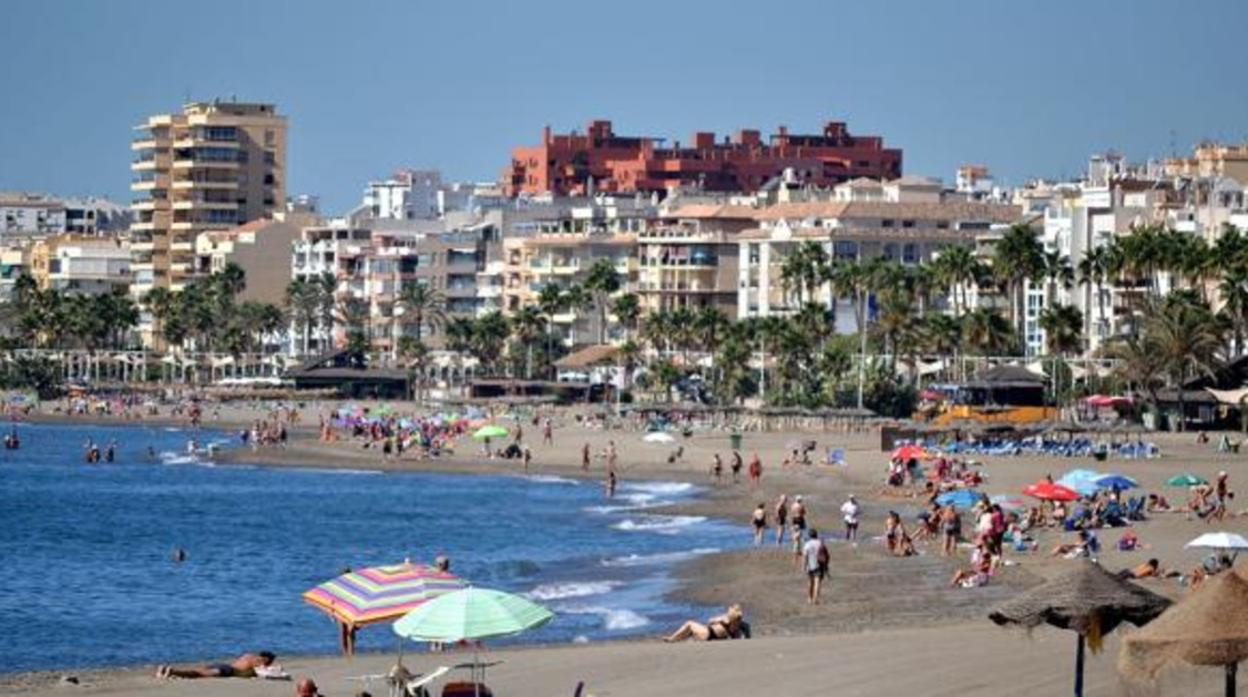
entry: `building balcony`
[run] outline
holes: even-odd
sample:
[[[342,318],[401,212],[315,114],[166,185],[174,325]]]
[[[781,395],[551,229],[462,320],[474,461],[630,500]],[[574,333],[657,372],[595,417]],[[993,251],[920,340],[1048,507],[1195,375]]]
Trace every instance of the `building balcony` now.
[[[131,164],[131,170],[136,172],[143,171],[162,171],[168,168],[169,163],[167,158],[153,158],[133,161]]]
[[[503,290],[502,286],[492,285],[488,285],[484,286],[478,286],[477,291],[477,296],[481,298],[496,298],[501,297]]]
[[[579,264],[572,263],[570,264],[557,264],[551,267],[550,268],[550,273],[557,275],[574,275],[580,271],[580,267]]]
[[[210,147],[225,148],[240,148],[241,146],[237,140],[217,140],[200,138],[182,134],[179,138],[173,141],[173,147],[178,148]]]
[[[233,201],[208,201],[186,200],[175,200],[172,204],[173,210],[237,210],[238,206],[237,202]]]
[[[165,227],[160,222],[153,220],[154,221],[140,222],[138,221],[132,222],[129,229],[135,232],[152,232]]]
[[[136,199],[132,201],[130,209],[135,212],[154,211],[158,209],[163,209],[167,201],[152,199]]]
[[[189,190],[193,189],[204,190],[234,190],[238,189],[239,185],[237,181],[200,181],[188,179],[176,179],[171,182],[170,188],[174,190]]]
[[[167,189],[169,184],[169,179],[167,175],[162,174],[146,180],[137,180],[132,182],[130,186],[131,191],[150,191],[156,189]]]
[[[172,168],[175,170],[183,170],[195,168],[238,169],[240,165],[238,161],[217,160],[177,159],[172,162]]]
[[[478,288],[474,285],[462,285],[460,286],[449,286],[443,291],[447,298],[463,298],[476,297]]]
[[[176,231],[187,231],[195,229],[200,224],[190,221],[175,221],[170,224],[170,229]]]
[[[195,242],[192,238],[191,240],[181,238],[170,241],[169,250],[174,253],[187,254],[195,252]]]
[[[150,253],[155,250],[155,244],[152,239],[138,240],[134,240],[132,239],[129,246],[132,255]]]

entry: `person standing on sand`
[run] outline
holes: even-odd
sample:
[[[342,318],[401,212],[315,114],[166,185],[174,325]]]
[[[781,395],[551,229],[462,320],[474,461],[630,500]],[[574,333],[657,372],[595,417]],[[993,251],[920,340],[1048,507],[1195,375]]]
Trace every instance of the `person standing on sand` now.
[[[757,487],[761,484],[762,468],[762,464],[757,452],[753,452],[748,471],[749,480],[752,486]]]
[[[723,467],[723,463],[718,451],[713,456],[713,463],[711,471],[714,480],[717,485],[722,483]]]
[[[940,513],[940,524],[942,535],[942,555],[947,556],[952,556],[956,554],[956,546],[961,533],[961,518],[954,505],[948,504]]]
[[[851,494],[841,508],[845,525],[845,536],[846,540],[856,543],[859,524],[859,519],[861,508],[858,503],[855,496]]]
[[[761,502],[756,506],[752,516],[752,523],[754,530],[754,546],[757,547],[761,546],[767,525],[767,516],[765,504]]]
[[[517,423],[515,435],[515,443],[518,445],[523,442],[523,427],[518,421]]]
[[[522,451],[524,471],[528,473],[532,459],[532,452],[527,444],[523,446]]]
[[[775,507],[775,514],[777,523],[776,542],[777,547],[783,544],[785,534],[787,530],[787,524],[789,505],[787,494],[781,494]]]
[[[590,467],[591,455],[590,456],[591,450],[590,445],[587,441],[583,446],[581,452],[582,458],[581,466],[583,471],[588,471]]]
[[[617,451],[616,446],[613,440],[609,440],[608,444],[605,450],[605,456],[608,469],[613,473],[615,469],[617,460]]]
[[[819,604],[822,582],[827,573],[830,559],[830,554],[825,544],[819,538],[818,531],[812,528],[809,532],[809,539],[802,548],[801,554],[808,579],[808,604]]]
[[[739,475],[743,466],[743,458],[739,450],[734,449],[732,453],[733,461],[731,466],[732,480],[734,484],[739,483]]]
[[[544,420],[543,427],[543,441],[544,445],[553,446],[553,427],[551,419],[548,417]]]

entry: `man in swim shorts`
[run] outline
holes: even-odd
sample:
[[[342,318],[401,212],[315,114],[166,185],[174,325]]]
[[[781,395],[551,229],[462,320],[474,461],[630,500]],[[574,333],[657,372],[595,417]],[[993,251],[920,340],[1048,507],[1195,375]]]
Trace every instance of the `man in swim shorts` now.
[[[231,663],[210,664],[199,668],[181,669],[166,665],[158,667],[156,677],[161,678],[177,678],[188,679],[211,678],[251,678],[256,676],[257,668],[266,668],[274,664],[275,658],[274,653],[263,651],[256,654],[243,654]]]

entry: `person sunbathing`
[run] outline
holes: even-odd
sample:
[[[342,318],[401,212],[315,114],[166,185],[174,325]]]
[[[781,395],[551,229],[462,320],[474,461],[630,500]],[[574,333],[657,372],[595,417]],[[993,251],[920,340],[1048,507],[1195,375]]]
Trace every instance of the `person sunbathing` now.
[[[987,585],[993,569],[993,557],[986,549],[982,543],[977,549],[978,559],[973,559],[971,567],[966,569],[960,569],[956,571],[950,583],[951,587],[959,588],[975,588]]]
[[[1154,493],[1150,493],[1147,497],[1146,512],[1152,513],[1155,512],[1165,512],[1173,510],[1171,505],[1164,496]]]
[[[1078,533],[1077,541],[1073,543],[1062,543],[1055,546],[1049,556],[1072,558],[1083,556],[1089,556],[1096,551],[1095,535],[1086,530],[1079,530]]]
[[[156,677],[165,679],[174,678],[190,679],[209,678],[252,678],[257,676],[257,671],[272,667],[275,661],[275,655],[267,651],[263,651],[256,654],[243,654],[231,663],[210,664],[197,668],[178,668],[168,665],[162,665],[157,668]]]
[[[1160,567],[1159,560],[1155,558],[1152,558],[1130,569],[1124,569],[1117,573],[1118,579],[1129,580],[1167,576],[1173,575],[1163,571]]]
[[[704,624],[691,620],[686,622],[669,636],[665,637],[664,642],[673,643],[692,638],[702,641],[712,641],[745,638],[747,634],[744,628],[744,616],[740,605],[734,604],[728,608],[725,614],[711,618]]]

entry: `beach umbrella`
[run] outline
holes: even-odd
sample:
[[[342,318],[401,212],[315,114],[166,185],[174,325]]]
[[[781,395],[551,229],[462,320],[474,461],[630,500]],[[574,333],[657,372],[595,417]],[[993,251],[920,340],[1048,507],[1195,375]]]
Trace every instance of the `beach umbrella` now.
[[[958,508],[970,508],[984,499],[984,495],[980,492],[969,489],[957,489],[941,494],[935,498],[935,502],[943,506],[952,505]]]
[[[674,442],[675,438],[669,434],[664,432],[652,432],[643,437],[643,442],[654,443],[669,443]]]
[[[1005,511],[1022,511],[1028,508],[1027,502],[1022,499],[1012,495],[995,495],[990,497],[990,503],[998,505]]]
[[[1104,476],[1103,473],[1088,469],[1077,468],[1068,471],[1062,475],[1061,480],[1066,481],[1094,481]]]
[[[929,454],[921,446],[915,445],[904,445],[894,450],[891,456],[894,459],[899,459],[903,461],[922,459],[928,458]]]
[[[1138,482],[1132,478],[1117,473],[1113,473],[1101,477],[1095,480],[1095,484],[1102,489],[1113,489],[1124,490],[1134,488],[1138,486]]]
[[[1182,599],[1153,622],[1124,639],[1119,662],[1120,671],[1128,675],[1145,675],[1153,679],[1167,665],[1175,662],[1201,666],[1223,666],[1225,671],[1225,696],[1234,697],[1236,693],[1237,664],[1248,657],[1248,583],[1237,569],[1212,577]]]
[[[523,597],[495,590],[470,587],[443,595],[417,608],[394,623],[393,629],[400,637],[421,641],[452,643],[466,640],[473,641],[512,635],[544,625],[555,617],[549,610]],[[477,680],[477,644],[474,642],[473,681],[478,685],[484,681],[484,670]]]
[[[471,436],[476,439],[495,438],[504,437],[508,435],[508,430],[504,427],[496,425],[486,425],[477,429]]]
[[[1186,548],[1207,548],[1225,550],[1248,550],[1248,540],[1237,534],[1225,532],[1213,532],[1203,534],[1186,544]]]
[[[466,584],[458,577],[430,566],[405,564],[367,568],[349,572],[306,591],[303,595],[304,600],[321,609],[342,623],[357,627],[393,619],[400,617],[426,602],[441,595],[464,588]]]
[[[1170,478],[1166,481],[1166,485],[1178,487],[1191,487],[1205,484],[1209,484],[1207,480],[1191,473],[1183,473]]]
[[[1077,501],[1082,496],[1076,491],[1064,485],[1043,480],[1024,487],[1022,494],[1047,501]]]
[[[1074,696],[1082,697],[1085,645],[1095,653],[1100,651],[1103,636],[1111,632],[1124,621],[1140,626],[1156,618],[1171,604],[1169,600],[1109,573],[1095,562],[1075,561],[1076,567],[1067,573],[1029,589],[989,612],[989,619],[999,625],[1018,625],[1029,629],[1045,624],[1077,632]]]

